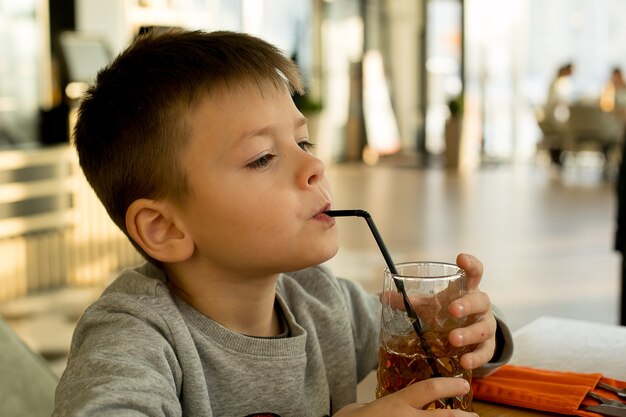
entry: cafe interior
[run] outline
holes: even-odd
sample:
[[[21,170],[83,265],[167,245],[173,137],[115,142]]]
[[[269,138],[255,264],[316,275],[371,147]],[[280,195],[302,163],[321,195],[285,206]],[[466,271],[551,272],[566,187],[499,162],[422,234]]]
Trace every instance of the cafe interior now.
[[[616,191],[622,157],[626,115],[626,84],[611,77],[615,70],[626,69],[626,2],[619,0],[194,0],[0,0],[0,316],[2,327],[0,351],[23,356],[2,364],[2,388],[24,377],[31,390],[47,390],[33,359],[50,374],[48,392],[22,404],[24,416],[50,415],[54,383],[64,370],[75,324],[86,308],[121,271],[143,260],[108,217],[81,173],[72,143],[72,129],[82,94],[96,74],[138,34],[163,27],[249,32],[271,42],[297,62],[307,86],[305,96],[293,98],[308,121],[309,134],[333,188],[333,209],[361,209],[370,213],[395,262],[423,260],[453,262],[458,253],[472,253],[485,265],[481,288],[502,313],[517,342],[513,363],[580,372],[601,372],[626,381],[626,330],[623,315],[622,253],[614,249],[618,201]],[[359,282],[371,293],[381,292],[385,260],[363,219],[339,218],[340,250],[327,264],[338,276]],[[361,400],[370,399],[374,375],[358,387]],[[576,350],[571,340],[582,338],[587,348],[603,347],[595,352]]]

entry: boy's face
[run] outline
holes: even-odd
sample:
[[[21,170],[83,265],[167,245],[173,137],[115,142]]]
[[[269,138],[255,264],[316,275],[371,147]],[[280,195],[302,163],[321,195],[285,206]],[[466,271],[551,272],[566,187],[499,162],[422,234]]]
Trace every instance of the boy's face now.
[[[219,91],[205,98],[191,114],[191,139],[183,155],[183,167],[190,183],[191,195],[180,214],[196,245],[194,256],[201,264],[218,271],[248,276],[290,271],[321,263],[334,256],[338,249],[338,232],[333,219],[321,213],[330,208],[331,195],[323,164],[308,151],[309,138],[305,119],[295,106],[287,90],[278,91],[272,87],[264,88],[262,95],[255,85],[235,91]]]

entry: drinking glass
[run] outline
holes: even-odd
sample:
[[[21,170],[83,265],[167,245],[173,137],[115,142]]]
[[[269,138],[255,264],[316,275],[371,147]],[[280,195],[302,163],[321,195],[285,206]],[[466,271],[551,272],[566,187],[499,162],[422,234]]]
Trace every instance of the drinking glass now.
[[[401,389],[412,383],[438,376],[463,378],[471,383],[471,371],[461,367],[459,361],[461,356],[468,351],[467,347],[454,347],[449,343],[448,336],[451,330],[466,325],[467,318],[453,318],[448,311],[449,303],[467,293],[467,279],[464,271],[454,264],[439,262],[409,262],[396,265],[397,274],[393,274],[387,267],[384,272],[384,283],[382,295],[382,321],[376,394],[378,398]],[[468,394],[450,399],[440,399],[426,405],[423,409],[442,408],[451,408],[472,411],[472,391]],[[419,319],[418,325],[413,324],[413,320],[408,316],[403,294],[399,289],[403,287],[411,307]]]

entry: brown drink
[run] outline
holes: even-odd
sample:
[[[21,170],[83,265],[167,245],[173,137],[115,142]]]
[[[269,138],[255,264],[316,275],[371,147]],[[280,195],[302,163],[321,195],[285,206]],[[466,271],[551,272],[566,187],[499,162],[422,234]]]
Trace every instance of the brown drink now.
[[[391,273],[389,269],[385,270],[382,296],[381,345],[379,352],[379,364],[377,374],[378,383],[376,391],[377,398],[397,391],[413,383],[435,377],[458,377],[471,382],[471,370],[463,369],[460,365],[460,357],[469,351],[468,347],[456,348],[449,343],[449,334],[451,330],[468,325],[467,318],[454,318],[448,312],[448,304],[467,293],[465,272],[453,264],[437,262],[411,262],[396,265],[397,272]],[[450,399],[440,399],[424,406],[424,409],[449,408],[472,411],[472,391],[468,394]],[[410,305],[410,314],[407,313],[407,305]],[[419,317],[419,321],[415,321],[412,317]]]
[[[381,346],[379,353],[379,366],[377,372],[378,385],[376,391],[377,398],[397,391],[413,383],[434,377],[433,372],[418,338],[414,335],[408,336],[395,336],[388,339],[385,346]],[[439,376],[448,377],[461,377],[471,383],[471,371],[460,367],[459,358],[468,350],[465,348],[460,349],[451,346],[444,335],[437,336],[431,332],[425,332],[424,335],[436,357],[435,362]],[[468,394],[452,398],[451,401],[437,400],[427,405],[424,409],[445,408],[451,408],[472,411],[472,393],[471,390]]]

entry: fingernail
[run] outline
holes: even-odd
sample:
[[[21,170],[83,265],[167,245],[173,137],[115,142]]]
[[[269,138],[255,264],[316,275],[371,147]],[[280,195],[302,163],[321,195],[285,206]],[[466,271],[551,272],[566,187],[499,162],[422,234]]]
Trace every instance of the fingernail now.
[[[467,380],[463,380],[464,384],[464,389],[465,393],[469,392],[470,388],[470,385],[468,381]]]
[[[457,302],[456,307],[461,316],[463,316],[465,312],[465,308],[464,304],[458,303]]]

